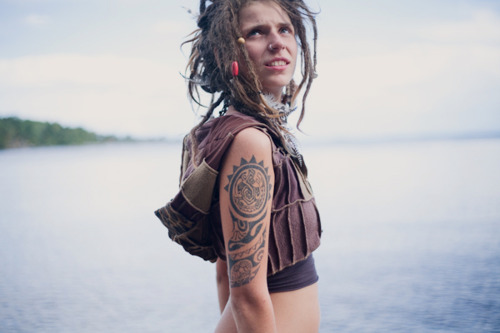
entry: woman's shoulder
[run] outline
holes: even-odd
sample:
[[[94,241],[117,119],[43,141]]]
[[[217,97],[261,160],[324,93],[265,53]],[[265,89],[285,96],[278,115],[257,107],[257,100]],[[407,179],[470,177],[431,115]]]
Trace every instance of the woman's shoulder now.
[[[242,155],[247,154],[266,154],[271,152],[271,140],[269,136],[264,132],[260,129],[255,127],[248,127],[238,132],[235,136],[231,148],[232,150],[240,151]]]
[[[200,133],[204,132],[206,135],[210,134],[210,139],[215,139],[215,140],[238,136],[241,132],[251,128],[257,129],[257,131],[249,131],[249,133],[241,135],[240,140],[250,136],[258,134],[257,132],[269,132],[268,127],[260,121],[253,117],[248,115],[242,114],[240,112],[211,119],[200,128],[198,132]]]

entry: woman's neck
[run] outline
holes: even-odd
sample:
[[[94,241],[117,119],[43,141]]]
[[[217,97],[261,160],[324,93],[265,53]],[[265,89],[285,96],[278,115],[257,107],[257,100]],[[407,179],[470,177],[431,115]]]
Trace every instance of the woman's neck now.
[[[227,109],[226,113],[224,114],[229,115],[238,114],[239,112],[239,111],[235,109],[233,105],[230,105]]]

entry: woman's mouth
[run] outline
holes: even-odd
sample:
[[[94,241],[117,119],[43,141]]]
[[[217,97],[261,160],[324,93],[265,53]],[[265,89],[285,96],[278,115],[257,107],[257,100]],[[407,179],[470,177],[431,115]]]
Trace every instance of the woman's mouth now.
[[[274,61],[269,64],[269,66],[273,67],[278,66],[285,66],[287,63],[283,60],[277,60],[279,61]]]
[[[285,59],[275,59],[266,64],[267,67],[277,69],[284,69],[290,63]]]

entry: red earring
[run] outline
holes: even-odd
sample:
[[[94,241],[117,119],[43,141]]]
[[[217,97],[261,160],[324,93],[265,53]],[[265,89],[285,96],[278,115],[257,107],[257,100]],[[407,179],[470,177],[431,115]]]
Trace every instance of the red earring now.
[[[239,72],[239,66],[237,61],[234,61],[232,64],[232,73],[234,77],[238,76]]]

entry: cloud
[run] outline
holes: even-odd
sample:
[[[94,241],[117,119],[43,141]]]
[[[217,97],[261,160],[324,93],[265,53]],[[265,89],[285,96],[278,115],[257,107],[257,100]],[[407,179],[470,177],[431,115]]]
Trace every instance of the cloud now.
[[[468,20],[442,23],[428,26],[418,31],[419,38],[408,38],[412,41],[388,50],[366,50],[358,56],[335,57],[334,50],[328,45],[320,54],[319,78],[315,84],[309,102],[311,112],[306,116],[307,131],[312,128],[317,135],[380,135],[423,132],[456,131],[472,131],[480,129],[500,128],[498,112],[500,105],[500,97],[496,91],[500,84],[500,18],[492,12],[477,11]]]
[[[166,20],[158,21],[151,25],[150,30],[153,33],[159,35],[164,38],[168,38],[177,42],[178,44],[185,39],[185,38],[194,28],[192,22],[180,21]]]
[[[167,20],[163,20],[165,21],[160,21],[155,23],[152,27],[152,31],[162,35],[170,35],[174,33],[178,35],[178,31],[184,31],[180,29],[179,30],[178,23]]]
[[[48,16],[44,15],[35,14],[31,14],[26,16],[22,20],[24,24],[37,27],[44,26],[50,23],[50,19]]]
[[[65,124],[83,126],[104,133],[130,134],[144,136],[177,134],[186,132],[192,124],[192,114],[188,113],[189,107],[186,98],[184,81],[178,72],[178,67],[174,64],[138,58],[129,58],[109,55],[105,56],[87,56],[72,54],[56,54],[52,55],[23,57],[16,59],[0,59],[0,113],[14,113],[19,116],[50,121],[59,121]]]
[[[159,78],[151,74],[156,70],[162,70],[161,65],[149,60],[130,58],[108,55],[90,56],[74,54],[54,54],[42,56],[28,56],[15,59],[8,59],[0,60],[0,68],[2,72],[1,82],[8,82],[15,85],[50,86],[62,84],[68,84],[84,86],[123,85],[129,84],[131,77],[141,81],[157,79]]]
[[[421,29],[420,34],[422,37],[430,41],[445,43],[500,43],[500,17],[493,11],[483,9],[474,11],[471,18],[467,20],[455,22],[446,22],[429,26]]]

